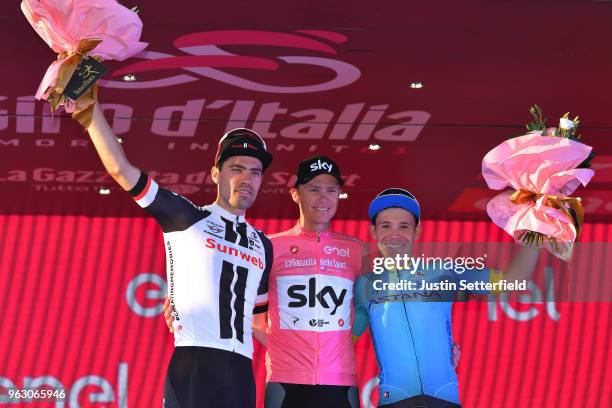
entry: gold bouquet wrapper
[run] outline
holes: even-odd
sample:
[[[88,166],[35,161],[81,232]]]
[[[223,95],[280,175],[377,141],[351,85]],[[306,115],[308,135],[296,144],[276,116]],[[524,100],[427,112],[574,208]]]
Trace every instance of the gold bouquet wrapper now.
[[[52,112],[55,112],[60,105],[73,106],[72,117],[77,120],[86,130],[91,123],[93,114],[93,108],[97,99],[98,87],[97,82],[87,91],[74,102],[62,94],[74,74],[84,58],[89,58],[88,54],[99,45],[103,40],[94,38],[80,40],[77,51],[58,54],[58,63],[60,65],[57,71],[57,79],[55,85],[49,89],[49,94],[47,98],[51,105]]]
[[[96,99],[98,86],[94,84],[107,69],[98,61],[123,61],[145,49],[148,44],[140,41],[143,24],[137,14],[137,9],[128,9],[115,0],[21,0],[21,10],[33,29],[58,54],[58,59],[49,66],[36,93],[36,99],[50,100],[54,111],[62,104],[81,125],[87,128],[92,121],[92,110]],[[76,70],[78,77],[72,78]],[[82,62],[82,69],[77,69]]]
[[[570,219],[576,230],[576,240],[580,236],[584,222],[584,210],[579,197],[568,197],[560,195],[551,195],[538,193],[523,189],[518,189],[509,198],[512,203],[516,205],[534,203],[543,198],[542,204],[554,208],[560,211]],[[541,248],[546,243],[555,256],[567,261],[571,258],[573,247],[573,242],[559,242],[555,238],[547,236],[539,232],[531,231],[523,231],[519,237],[519,239],[525,246]]]

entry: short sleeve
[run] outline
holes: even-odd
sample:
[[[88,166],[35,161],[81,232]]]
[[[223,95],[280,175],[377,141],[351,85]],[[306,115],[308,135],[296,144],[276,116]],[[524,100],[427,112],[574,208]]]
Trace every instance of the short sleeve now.
[[[182,196],[160,187],[152,178],[145,173],[141,172],[138,182],[129,193],[136,202],[157,220],[165,233],[176,231],[184,231],[200,220],[210,215],[210,212],[194,205],[191,201]]]
[[[468,283],[475,283],[479,282],[486,283],[494,283],[500,281],[503,277],[503,272],[492,269],[486,268],[480,269],[473,268],[467,269],[462,273],[452,272],[453,277],[456,281],[463,280]],[[478,294],[487,294],[498,293],[500,292],[481,289],[483,290],[471,290],[467,293]]]
[[[259,284],[253,313],[256,314],[266,312],[268,308],[268,285],[270,273],[273,263],[273,246],[270,240],[261,232],[257,231],[263,244],[265,252],[265,259],[266,265]]]

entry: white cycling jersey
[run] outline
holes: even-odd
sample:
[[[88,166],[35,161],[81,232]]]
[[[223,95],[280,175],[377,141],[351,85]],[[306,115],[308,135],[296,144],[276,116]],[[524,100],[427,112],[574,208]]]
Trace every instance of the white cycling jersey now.
[[[264,234],[247,223],[244,217],[235,215],[216,204],[198,207],[185,198],[161,187],[143,172],[138,182],[130,193],[139,205],[156,218],[163,230],[166,254],[168,293],[174,312],[175,346],[194,346],[209,347],[236,352],[252,359],[253,348],[251,323],[252,314],[267,311],[268,277],[272,262],[272,244]]]

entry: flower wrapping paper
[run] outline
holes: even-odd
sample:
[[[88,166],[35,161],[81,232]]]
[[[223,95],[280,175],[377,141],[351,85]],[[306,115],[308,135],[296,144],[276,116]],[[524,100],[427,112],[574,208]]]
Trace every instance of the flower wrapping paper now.
[[[590,155],[592,147],[563,137],[543,136],[541,131],[506,140],[486,154],[482,163],[482,173],[489,188],[499,190],[510,187],[516,190],[526,190],[542,195],[537,200],[515,205],[509,198],[515,191],[506,191],[499,194],[489,201],[486,211],[494,223],[503,229],[518,242],[521,235],[526,231],[538,232],[561,243],[571,244],[577,239],[577,230],[572,220],[562,211],[547,204],[547,195],[567,197],[574,193],[579,185],[586,186],[594,175],[594,170],[577,167]]]
[[[121,61],[143,50],[149,44],[140,42],[142,23],[137,14],[121,5],[115,0],[22,0],[21,8],[25,16],[39,36],[58,54],[58,59],[50,65],[36,93],[36,99],[48,99],[53,91],[61,93],[62,89],[55,89],[58,85],[58,75],[61,71],[62,67],[79,48],[80,41],[90,39],[98,39],[102,41],[88,55],[105,60],[117,60]],[[74,111],[75,105],[68,100],[64,105],[68,113]]]

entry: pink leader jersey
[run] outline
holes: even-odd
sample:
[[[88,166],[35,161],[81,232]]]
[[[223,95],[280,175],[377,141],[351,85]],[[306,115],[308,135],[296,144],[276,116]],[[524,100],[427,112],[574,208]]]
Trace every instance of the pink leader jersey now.
[[[306,232],[299,224],[290,230],[269,236],[273,244],[274,261],[269,278],[269,323],[266,361],[268,382],[281,382],[299,384],[312,384],[357,386],[355,355],[351,331],[353,316],[353,283],[360,276],[362,259],[366,254],[365,244],[357,239],[334,232]]]

